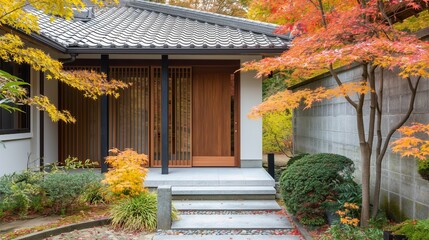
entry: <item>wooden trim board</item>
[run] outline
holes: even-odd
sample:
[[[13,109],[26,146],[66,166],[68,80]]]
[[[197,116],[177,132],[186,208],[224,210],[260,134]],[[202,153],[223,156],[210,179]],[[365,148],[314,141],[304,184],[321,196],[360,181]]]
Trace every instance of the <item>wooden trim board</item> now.
[[[225,166],[229,166],[233,167],[236,166],[235,161],[234,162],[235,158],[234,156],[193,156],[193,166],[196,167],[206,166],[210,167]]]

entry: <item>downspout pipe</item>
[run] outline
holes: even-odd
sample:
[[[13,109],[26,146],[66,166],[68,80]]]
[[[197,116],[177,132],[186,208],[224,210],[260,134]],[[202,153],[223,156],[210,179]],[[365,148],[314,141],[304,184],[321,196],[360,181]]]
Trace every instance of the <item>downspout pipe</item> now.
[[[78,55],[79,54],[73,53],[71,53],[70,56],[70,58],[61,60],[62,63],[65,64],[71,63],[75,61]]]

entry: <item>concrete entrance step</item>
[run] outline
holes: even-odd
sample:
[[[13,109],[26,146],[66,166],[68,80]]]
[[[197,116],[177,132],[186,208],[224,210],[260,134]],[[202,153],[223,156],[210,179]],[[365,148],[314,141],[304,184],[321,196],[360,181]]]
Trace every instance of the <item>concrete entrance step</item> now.
[[[281,210],[281,208],[275,200],[176,200],[172,202],[174,206],[177,210],[186,211],[186,210],[197,211],[201,210],[204,211],[257,211],[272,210],[274,211]]]
[[[289,221],[284,215],[274,214],[236,214],[232,215],[181,215],[178,221],[173,222],[172,227],[173,230],[197,230],[201,229],[210,230],[225,230],[240,229],[244,230],[251,229],[292,229],[293,227]]]
[[[180,186],[172,187],[172,194],[175,195],[245,195],[249,194],[258,195],[275,194],[276,190],[271,186],[202,186],[194,187]]]
[[[157,235],[152,239],[157,240],[211,240],[299,240],[300,238],[299,236],[287,235],[187,235],[189,236],[183,235]]]

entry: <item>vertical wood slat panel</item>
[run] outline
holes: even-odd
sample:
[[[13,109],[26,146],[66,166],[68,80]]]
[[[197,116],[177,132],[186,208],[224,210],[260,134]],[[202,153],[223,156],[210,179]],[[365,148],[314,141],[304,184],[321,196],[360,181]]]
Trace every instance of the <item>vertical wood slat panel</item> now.
[[[111,67],[110,71],[113,77],[124,82],[133,84],[128,89],[121,91],[119,99],[110,98],[113,106],[111,114],[110,131],[115,133],[115,136],[112,140],[111,146],[120,149],[131,148],[140,153],[149,154],[149,142],[150,136],[146,135],[148,131],[149,125],[145,120],[148,120],[147,114],[149,114],[150,110],[149,92],[147,88],[149,85],[149,67]]]
[[[128,148],[132,148],[141,153],[149,154],[149,136],[147,135],[150,124],[146,122],[149,118],[150,109],[149,92],[149,67],[111,67],[110,71],[112,79],[117,79],[134,84],[130,88],[120,92],[121,95],[119,99],[109,98],[109,147],[116,147],[120,149]],[[81,160],[90,159],[94,161],[100,161],[100,135],[99,125],[100,115],[99,102],[83,97],[82,93],[60,83],[60,109],[68,109],[77,120],[77,124],[64,124],[60,123],[59,128],[60,137],[59,146],[59,159],[63,160],[68,156],[77,157]],[[93,69],[99,71],[99,67],[78,66],[76,67],[68,67],[67,70],[89,70]]]
[[[89,159],[95,162],[100,162],[99,139],[100,138],[96,137],[99,131],[99,101],[95,101],[89,98],[84,97],[82,93],[60,82],[59,89],[60,94],[59,105],[59,109],[68,110],[76,118],[77,122],[73,124],[69,124],[59,123],[59,131],[60,135],[59,140],[59,161],[63,162],[68,156],[75,157],[82,161]],[[100,71],[100,67],[82,66],[78,66],[76,67],[65,67],[66,70],[89,70]]]
[[[122,91],[119,99],[109,98],[109,148],[116,147],[120,149],[132,148],[141,153],[150,154],[151,166],[161,166],[160,151],[161,136],[160,131],[161,114],[160,110],[161,104],[161,67],[117,67],[112,66],[110,70],[111,78],[133,83],[130,88]],[[60,86],[60,108],[69,110],[77,118],[78,124],[59,124],[60,142],[59,156],[62,160],[69,155],[77,157],[81,160],[90,159],[96,161],[100,161],[100,132],[99,125],[100,115],[99,102],[84,98],[81,93],[66,86]],[[170,87],[170,105],[169,114],[170,138],[169,142],[170,148],[170,166],[183,167],[192,165],[192,138],[191,133],[192,129],[192,108],[191,104],[192,94],[192,67],[171,67],[169,71]],[[68,70],[87,70],[94,69],[98,71],[100,67],[80,66],[78,67],[69,67]]]
[[[191,67],[169,67],[169,85],[170,89],[169,94],[169,166],[174,167],[188,167],[192,166],[192,161],[191,157],[192,153],[191,144],[191,112],[192,80]],[[151,166],[156,167],[161,167],[160,155],[161,151],[161,113],[161,81],[161,67],[152,67],[151,72],[152,94],[152,111],[151,122],[153,127],[151,136],[153,140],[151,148]]]

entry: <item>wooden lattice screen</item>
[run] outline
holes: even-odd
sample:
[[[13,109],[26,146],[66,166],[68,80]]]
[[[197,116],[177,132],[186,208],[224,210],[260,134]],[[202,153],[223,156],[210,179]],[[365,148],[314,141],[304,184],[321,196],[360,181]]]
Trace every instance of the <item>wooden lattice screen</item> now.
[[[151,161],[151,166],[157,167],[161,166],[161,67],[121,67],[111,66],[110,71],[110,78],[132,83],[131,88],[121,91],[119,99],[109,98],[109,148],[115,147],[119,149],[132,148],[138,152],[148,154]],[[59,124],[59,158],[61,162],[69,156],[76,157],[81,160],[90,159],[99,163],[101,159],[100,146],[100,102],[84,97],[82,93],[61,83],[59,91],[60,99],[59,107],[70,111],[77,120],[76,124]],[[192,113],[191,109],[192,91],[192,72],[191,67],[170,67],[169,72],[169,137],[169,166],[186,167],[192,166],[191,155],[191,125]],[[66,67],[67,70],[91,70],[100,71],[100,67],[82,66]]]
[[[192,67],[170,67],[169,70],[169,131],[169,166],[180,167],[188,167],[192,166],[191,148],[192,139],[191,141],[192,112],[191,108],[192,94]],[[151,139],[152,139],[151,165],[157,167],[161,166],[161,68],[157,67],[152,67],[152,81],[153,85],[152,90],[152,122],[153,130]]]
[[[109,148],[117,148],[122,150],[126,148],[131,148],[140,153],[149,154],[149,126],[150,104],[150,92],[149,69],[148,67],[110,67],[110,75],[112,79],[117,79],[132,84],[130,88],[120,92],[120,96],[118,99],[110,98],[109,105],[109,113],[110,117],[109,122],[110,127],[109,138]]]

